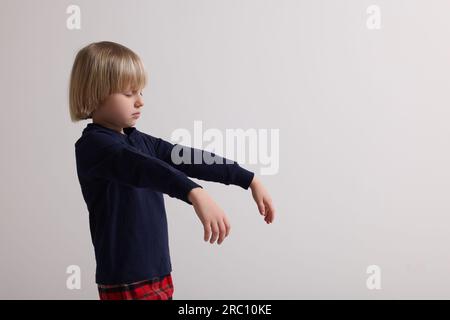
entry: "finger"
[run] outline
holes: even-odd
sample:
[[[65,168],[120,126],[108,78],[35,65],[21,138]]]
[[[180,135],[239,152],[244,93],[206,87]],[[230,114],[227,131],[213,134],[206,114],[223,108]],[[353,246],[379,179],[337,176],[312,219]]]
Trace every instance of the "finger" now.
[[[268,219],[269,217],[269,222],[272,223],[275,217],[275,209],[272,202],[270,202],[268,203],[269,211],[270,213]]]
[[[265,215],[266,214],[265,209],[264,201],[263,200],[259,200],[257,203],[258,209],[261,215]]]
[[[219,228],[217,224],[218,223],[214,221],[214,222],[211,223],[212,235],[212,237],[210,241],[211,244],[215,242],[217,240],[219,233]]]
[[[226,229],[226,235],[224,236],[228,237],[229,233],[230,235],[231,226],[227,218],[224,218],[224,222]]]
[[[270,214],[268,204],[267,206],[267,201],[264,197],[263,199],[264,211],[263,217],[264,215],[264,219],[267,223],[268,222],[269,214]]]
[[[204,224],[204,241],[207,242],[211,235],[211,227],[209,223],[205,223],[207,224]]]
[[[218,224],[219,228],[219,233],[220,231],[218,242],[219,246],[222,243],[225,237],[226,229],[225,225],[222,219]]]
[[[267,213],[265,217],[264,218],[265,221],[268,225],[270,222],[270,214],[271,214],[269,209],[267,209]]]

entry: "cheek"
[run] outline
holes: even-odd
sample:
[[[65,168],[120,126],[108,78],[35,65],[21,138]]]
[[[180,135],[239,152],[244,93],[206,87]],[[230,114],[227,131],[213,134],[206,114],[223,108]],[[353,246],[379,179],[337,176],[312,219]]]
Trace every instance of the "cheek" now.
[[[113,114],[120,115],[128,115],[131,103],[129,98],[128,100],[126,96],[118,95],[111,100],[111,111],[115,113]]]

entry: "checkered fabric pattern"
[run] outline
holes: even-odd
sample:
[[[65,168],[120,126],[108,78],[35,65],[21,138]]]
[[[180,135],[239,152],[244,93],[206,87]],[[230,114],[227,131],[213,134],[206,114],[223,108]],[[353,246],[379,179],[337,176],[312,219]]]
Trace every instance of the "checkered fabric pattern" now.
[[[173,293],[174,289],[171,274],[168,274],[162,277],[157,277],[150,279],[129,284],[107,285],[98,284],[100,300],[172,300]]]

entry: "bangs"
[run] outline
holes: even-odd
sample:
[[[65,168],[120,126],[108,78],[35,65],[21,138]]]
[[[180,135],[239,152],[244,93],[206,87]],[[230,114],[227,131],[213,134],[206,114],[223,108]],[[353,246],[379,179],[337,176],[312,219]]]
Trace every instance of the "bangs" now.
[[[113,79],[112,84],[116,84],[116,86],[112,85],[113,92],[119,92],[124,91],[130,89],[134,91],[138,91],[143,89],[147,84],[147,77],[145,69],[141,61],[138,57],[132,56],[127,56],[121,57],[119,63],[115,63],[114,65],[116,69],[113,73],[118,77],[115,79]]]

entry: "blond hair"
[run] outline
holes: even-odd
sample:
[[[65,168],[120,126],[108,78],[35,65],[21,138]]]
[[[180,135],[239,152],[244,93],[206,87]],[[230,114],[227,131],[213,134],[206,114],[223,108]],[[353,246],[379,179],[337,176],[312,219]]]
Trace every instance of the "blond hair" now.
[[[77,53],[71,72],[69,90],[69,103],[70,115],[72,122],[92,118],[92,113],[96,110],[103,100],[111,94],[123,91],[129,88],[133,90],[140,90],[146,86],[148,78],[143,64],[138,55],[126,47],[117,43],[105,41],[88,44]]]

